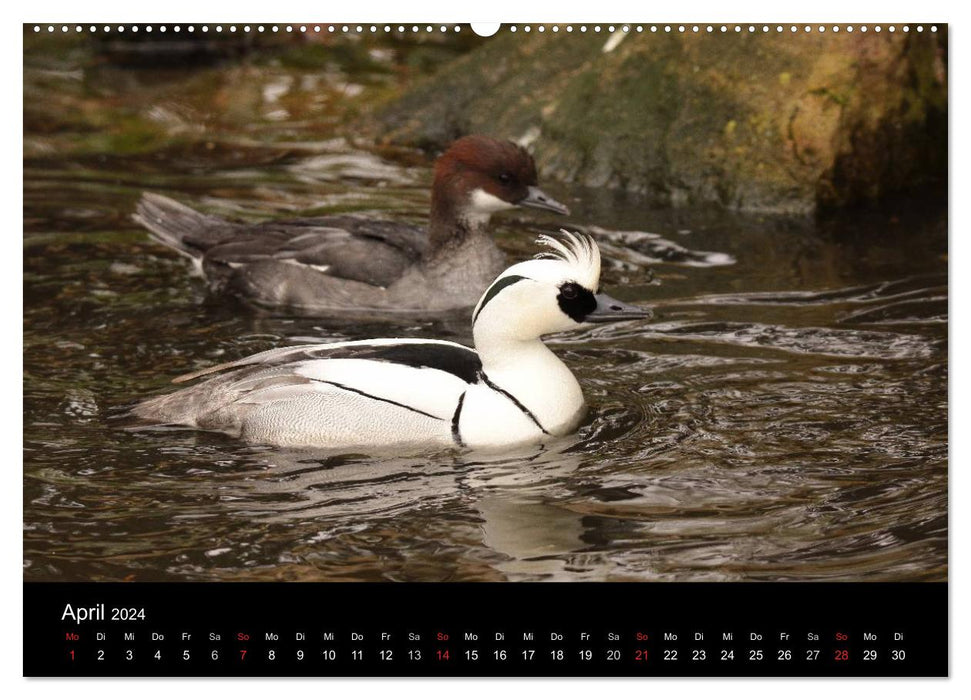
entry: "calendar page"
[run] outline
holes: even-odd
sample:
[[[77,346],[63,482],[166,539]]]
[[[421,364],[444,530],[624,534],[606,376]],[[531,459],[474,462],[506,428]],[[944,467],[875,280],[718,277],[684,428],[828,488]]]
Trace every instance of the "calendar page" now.
[[[506,23],[497,25],[327,22],[138,24],[84,23],[23,25],[23,555],[25,676],[948,676],[948,27],[946,23]]]

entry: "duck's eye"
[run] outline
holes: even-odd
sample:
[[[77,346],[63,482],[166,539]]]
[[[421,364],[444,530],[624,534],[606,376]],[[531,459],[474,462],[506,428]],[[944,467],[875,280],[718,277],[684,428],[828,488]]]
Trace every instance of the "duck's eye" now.
[[[597,309],[597,301],[594,294],[587,288],[577,282],[566,282],[560,286],[557,301],[560,309],[575,322],[582,323],[586,317]]]
[[[499,174],[498,179],[502,184],[507,185],[512,181],[512,176],[508,173],[504,172]]]

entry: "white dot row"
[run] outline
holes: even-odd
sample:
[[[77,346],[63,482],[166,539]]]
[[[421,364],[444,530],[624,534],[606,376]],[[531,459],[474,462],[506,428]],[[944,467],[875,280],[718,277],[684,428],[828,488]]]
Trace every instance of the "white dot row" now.
[[[408,27],[401,25],[394,27],[387,25],[380,27],[373,25],[368,27],[360,25],[355,26],[343,25],[226,25],[188,25],[184,27],[177,25],[172,26],[162,25],[155,28],[151,25],[131,25],[103,26],[89,25],[87,31],[93,33],[98,31],[123,33],[127,31],[135,33],[141,31],[150,33],[156,30],[162,33],[170,31],[177,33],[184,31],[191,33],[198,31],[205,33],[212,31],[220,33],[226,30],[232,33],[239,31],[246,32],[271,33],[285,32],[318,33],[323,32],[336,33],[376,33],[380,31],[388,33],[395,31],[417,33],[421,31],[428,33],[436,31],[436,27],[430,25],[422,27],[416,25]],[[46,25],[47,33],[54,33],[59,29],[64,33],[71,31],[72,27],[68,25]],[[86,31],[83,25],[74,25],[73,30],[78,33]],[[36,33],[44,31],[45,27],[35,24],[32,30]],[[449,27],[443,25],[437,28],[441,32],[447,32]],[[460,27],[456,25],[452,27],[454,32],[460,32]]]
[[[808,33],[815,31],[822,33],[829,31],[836,33],[843,31],[851,33],[857,30],[864,33],[871,30],[878,33],[885,29],[880,25],[869,27],[865,25],[855,27],[851,25],[844,26],[834,25],[830,27],[823,25],[816,26],[780,25],[665,25],[634,26],[623,25],[619,29],[625,32],[633,31],[640,33],[647,31],[654,33],[662,32],[667,33],[675,32],[682,33],[726,33],[730,31],[753,33],[769,33],[773,31],[780,33],[787,31],[791,33],[803,32]],[[904,32],[908,32],[912,29],[922,33],[926,28],[922,25],[901,25],[899,29]],[[619,28],[611,25],[604,27],[609,34],[615,32]],[[892,33],[897,31],[898,27],[890,24],[884,28]],[[588,26],[582,25],[575,29],[582,33],[588,31]],[[591,29],[595,32],[601,32],[604,28],[595,24]],[[522,27],[522,31],[528,33],[532,31],[531,25]],[[560,26],[552,25],[549,30],[556,32],[560,31]],[[546,32],[546,27],[542,25],[535,28],[539,32]],[[575,28],[568,24],[564,29],[568,32],[573,32]],[[508,28],[510,32],[517,32],[517,26],[513,25]],[[938,32],[938,26],[932,25],[929,31]]]
[[[586,33],[589,29],[598,34],[604,29],[611,34],[619,29],[624,32],[679,33],[755,33],[786,32],[793,33],[830,32],[834,33],[859,31],[864,33],[871,31],[878,33],[884,30],[893,33],[899,30],[905,32],[926,30],[924,25],[853,26],[795,25],[637,25],[608,26],[592,25],[566,26],[550,25],[548,30],[555,33],[561,31]],[[246,33],[255,32],[346,33],[409,32],[447,32],[449,27],[442,25],[438,26],[372,25],[227,25],[187,25],[183,30],[192,33],[199,31],[203,33],[228,31],[232,33],[239,31]],[[99,31],[123,33],[127,31],[152,33],[155,29],[152,25],[105,25],[101,26],[91,25],[86,28],[91,34]],[[33,31],[53,33],[59,29],[62,33],[69,33],[73,27],[66,25],[34,25]],[[529,33],[534,30],[541,33],[547,31],[547,26],[509,25],[508,31]],[[180,33],[183,29],[181,25],[159,25],[156,30],[161,33],[171,32]],[[74,25],[73,29],[77,34],[86,31],[83,25]],[[452,25],[452,31],[461,32],[460,25]],[[938,27],[931,24],[929,31],[937,33]]]

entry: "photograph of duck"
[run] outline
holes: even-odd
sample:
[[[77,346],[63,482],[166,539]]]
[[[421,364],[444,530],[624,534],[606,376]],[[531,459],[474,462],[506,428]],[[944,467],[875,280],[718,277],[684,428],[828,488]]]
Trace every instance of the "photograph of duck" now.
[[[354,308],[428,311],[472,306],[481,292],[505,266],[504,256],[492,239],[488,226],[493,213],[518,207],[529,207],[566,215],[570,211],[538,188],[535,163],[527,150],[512,142],[473,134],[456,140],[435,163],[428,230],[397,222],[349,215],[273,221],[259,224],[235,223],[200,213],[159,194],[144,194],[134,219],[150,230],[156,240],[191,258],[214,291],[232,294],[261,305],[295,307],[307,310]]]
[[[453,342],[410,339],[381,339],[275,349],[198,372],[176,381],[210,377],[198,385],[139,404],[133,413],[144,420],[225,431],[256,443],[303,447],[383,447],[410,443],[480,447],[506,447],[574,432],[584,416],[586,406],[580,385],[565,364],[542,343],[543,336],[575,329],[582,324],[650,318],[649,310],[621,302],[599,291],[601,255],[593,238],[564,231],[559,239],[543,235],[540,240],[551,252],[512,266],[493,280],[476,307],[472,322],[475,350]]]
[[[947,581],[948,575],[949,380],[948,33],[947,25],[769,25],[504,24],[486,38],[466,24],[312,23],[23,26],[23,572],[24,581],[572,582]]]

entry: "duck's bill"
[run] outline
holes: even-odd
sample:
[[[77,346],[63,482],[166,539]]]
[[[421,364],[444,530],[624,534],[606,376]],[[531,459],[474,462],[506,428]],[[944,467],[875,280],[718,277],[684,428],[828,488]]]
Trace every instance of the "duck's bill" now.
[[[585,317],[585,321],[592,323],[598,323],[639,319],[648,319],[653,317],[653,311],[647,308],[628,304],[613,298],[605,294],[596,294],[595,298],[597,305],[596,309]]]
[[[569,209],[564,205],[551,198],[540,189],[534,186],[530,186],[526,197],[517,203],[521,206],[549,211],[564,215],[569,215]]]

